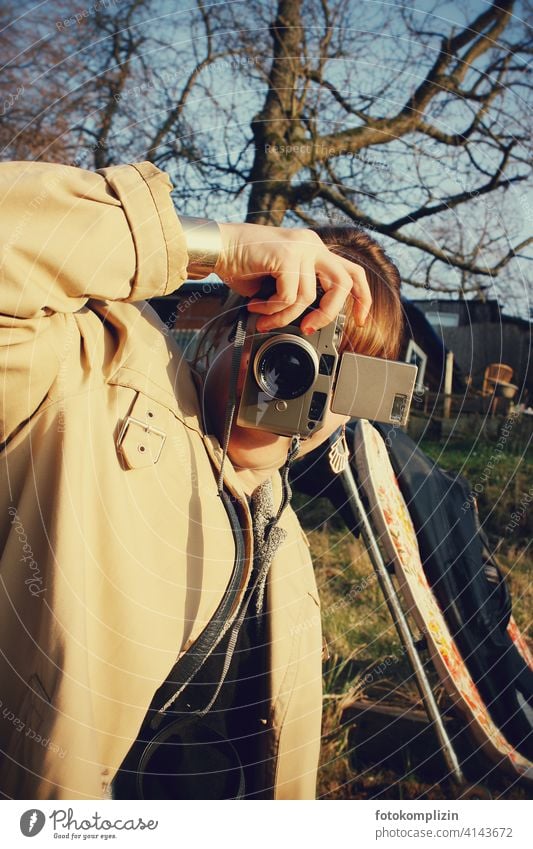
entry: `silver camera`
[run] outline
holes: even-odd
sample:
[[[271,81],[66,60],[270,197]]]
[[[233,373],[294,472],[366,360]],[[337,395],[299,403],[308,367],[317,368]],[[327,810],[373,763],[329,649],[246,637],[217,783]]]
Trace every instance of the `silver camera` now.
[[[342,314],[331,324],[309,336],[301,334],[299,323],[302,317],[289,326],[266,333],[255,333],[255,321],[247,334],[245,352],[249,357],[237,419],[238,425],[290,436],[298,433],[303,439],[322,428],[327,411],[402,426],[407,420],[417,373],[417,366],[351,353],[338,354],[344,319]]]

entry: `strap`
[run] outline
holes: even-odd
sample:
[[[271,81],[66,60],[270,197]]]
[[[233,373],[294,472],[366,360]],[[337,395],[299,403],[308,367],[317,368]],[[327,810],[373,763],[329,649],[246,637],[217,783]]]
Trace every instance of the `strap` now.
[[[223,472],[236,405],[236,387],[245,339],[248,310],[244,307],[239,311],[237,319],[230,376],[228,401],[226,410],[222,460],[217,485],[218,493],[223,502],[231,525],[235,546],[235,559],[234,566],[227,589],[214,615],[193,645],[174,665],[167,678],[157,691],[147,714],[151,715],[150,726],[153,730],[157,730],[168,711],[195,676],[231,626],[232,618],[236,619],[238,611],[231,615],[241,590],[245,564],[245,551],[242,531],[238,516],[229,494],[223,488]],[[236,640],[237,635],[231,637],[228,649],[231,653],[224,662],[224,678],[227,671]],[[222,680],[216,690],[215,699],[221,686]]]
[[[228,672],[238,636],[252,597],[258,586],[261,602],[268,570],[257,568],[244,594],[240,608],[234,609],[242,584],[245,561],[244,541],[239,519],[231,498],[223,486],[223,472],[236,405],[236,387],[246,335],[247,310],[244,306],[240,311],[236,322],[228,401],[226,409],[223,452],[217,487],[229,518],[235,543],[235,559],[234,568],[226,591],[216,612],[191,648],[179,658],[166,679],[155,694],[148,712],[151,730],[157,730],[164,718],[188,685],[194,678],[226,633],[231,629],[220,678],[215,684],[215,689],[204,708],[195,711],[197,716],[204,716],[213,706]],[[269,537],[279,520],[292,495],[289,479],[290,468],[299,450],[300,435],[293,435],[284,466],[281,472],[283,492],[280,508],[265,530],[265,540]]]
[[[235,508],[228,494],[222,490],[221,495],[229,518],[235,543],[235,559],[234,566],[227,589],[214,615],[190,649],[177,660],[164,683],[158,689],[149,708],[148,715],[155,713],[150,720],[150,727],[154,730],[158,729],[167,712],[192,680],[226,633],[231,624],[231,613],[241,589],[245,563],[243,534]]]

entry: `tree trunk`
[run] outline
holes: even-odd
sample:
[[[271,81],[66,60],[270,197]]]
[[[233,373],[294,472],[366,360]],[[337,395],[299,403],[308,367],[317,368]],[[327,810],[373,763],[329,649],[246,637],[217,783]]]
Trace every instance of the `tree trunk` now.
[[[247,218],[248,222],[280,226],[289,204],[291,178],[301,169],[297,149],[305,141],[305,129],[300,119],[303,101],[298,100],[297,83],[302,78],[303,30],[301,19],[301,0],[280,0],[276,19],[270,30],[274,41],[273,60],[269,77],[269,88],[263,109],[254,117],[251,124],[255,142],[255,158],[249,177],[252,188],[249,199]]]

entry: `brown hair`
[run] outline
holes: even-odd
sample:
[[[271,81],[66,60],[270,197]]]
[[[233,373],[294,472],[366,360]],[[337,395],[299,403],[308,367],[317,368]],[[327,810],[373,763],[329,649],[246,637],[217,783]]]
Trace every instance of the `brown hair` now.
[[[316,232],[331,251],[356,263],[364,268],[372,297],[372,303],[368,317],[363,327],[355,325],[354,312],[349,306],[352,295],[346,300],[346,319],[340,351],[348,350],[374,357],[394,359],[398,356],[401,341],[403,325],[403,315],[400,298],[401,279],[397,268],[377,242],[364,230],[354,227],[332,226],[319,226],[310,228]]]
[[[354,311],[349,307],[354,295],[349,295],[345,305],[346,319],[339,352],[350,351],[376,357],[392,359],[398,357],[403,327],[403,316],[400,298],[400,276],[397,268],[377,242],[364,230],[351,226],[331,226],[327,225],[308,228],[315,231],[331,251],[361,265],[365,270],[372,298],[372,303],[368,317],[363,327],[355,325]],[[199,369],[201,360],[208,360],[210,353],[216,346],[225,328],[233,325],[239,308],[247,299],[231,291],[225,302],[223,312],[200,331],[192,365]]]

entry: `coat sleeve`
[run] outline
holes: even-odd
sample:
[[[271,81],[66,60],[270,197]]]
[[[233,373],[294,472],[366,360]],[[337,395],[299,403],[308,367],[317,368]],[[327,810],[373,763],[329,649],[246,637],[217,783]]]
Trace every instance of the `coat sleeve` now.
[[[0,164],[1,297],[0,312],[4,317],[34,318],[54,312],[70,312],[81,309],[89,298],[109,300],[140,300],[174,291],[186,278],[187,256],[184,237],[169,194],[172,187],[167,175],[148,162],[113,167],[94,172],[72,167],[46,163],[14,162]]]
[[[33,162],[0,163],[0,381],[2,404],[0,419],[0,444],[9,436],[6,418],[20,422],[37,408],[55,379],[59,365],[57,354],[58,342],[68,314],[81,310],[89,299],[136,301],[173,292],[185,280],[188,261],[185,239],[170,196],[171,184],[167,175],[150,163],[115,166],[95,172],[57,164]],[[25,408],[12,417],[5,414],[6,405],[16,405],[23,395]]]

